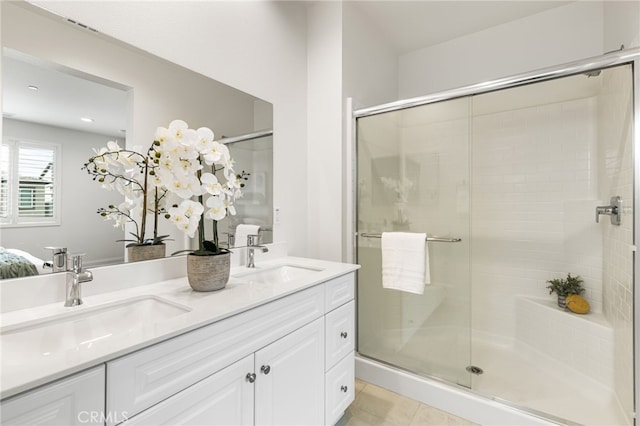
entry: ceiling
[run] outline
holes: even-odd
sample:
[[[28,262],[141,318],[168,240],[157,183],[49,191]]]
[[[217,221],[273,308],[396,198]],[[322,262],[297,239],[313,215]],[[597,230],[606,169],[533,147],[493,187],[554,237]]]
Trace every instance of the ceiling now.
[[[121,138],[125,137],[128,97],[127,89],[112,82],[99,81],[94,77],[80,74],[76,71],[64,68],[58,65],[47,63],[14,50],[4,48],[2,62],[2,99],[3,117],[100,134]],[[91,118],[94,122],[84,122],[81,118]]]
[[[80,76],[53,64],[47,64],[14,51],[4,49],[2,66],[3,116],[20,120],[37,122],[123,138],[126,127],[127,89],[110,82],[89,81],[86,76]],[[400,54],[423,48],[570,3],[570,1],[460,1],[456,0],[442,1],[353,1],[353,5],[386,37]],[[80,121],[82,117],[95,119],[90,123]],[[27,86],[37,86],[39,90],[30,90]]]
[[[424,0],[404,1],[398,0],[376,1],[356,1],[352,3],[390,42],[401,54],[427,47],[545,11],[550,9],[568,4],[572,2],[552,0],[540,1],[513,0],[507,1],[472,1],[454,0],[442,1]]]

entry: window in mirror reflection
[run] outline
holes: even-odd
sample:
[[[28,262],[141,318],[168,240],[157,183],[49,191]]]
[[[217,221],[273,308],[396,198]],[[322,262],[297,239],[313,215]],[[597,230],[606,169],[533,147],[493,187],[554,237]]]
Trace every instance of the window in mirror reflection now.
[[[38,224],[57,224],[58,208],[57,204],[56,189],[60,182],[57,176],[58,172],[58,159],[59,145],[48,143],[38,143],[12,140],[2,143],[2,158],[0,165],[1,186],[0,191],[0,212],[3,226]]]

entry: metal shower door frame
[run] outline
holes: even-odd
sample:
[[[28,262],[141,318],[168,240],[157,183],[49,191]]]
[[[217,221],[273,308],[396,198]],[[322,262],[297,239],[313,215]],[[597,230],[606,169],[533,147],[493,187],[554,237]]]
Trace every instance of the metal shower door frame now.
[[[640,47],[631,49],[615,51],[599,56],[571,62],[499,79],[475,84],[429,95],[402,100],[356,110],[351,110],[351,100],[348,101],[347,109],[350,114],[350,119],[346,127],[352,142],[348,155],[353,172],[351,179],[351,212],[346,214],[351,215],[351,222],[347,227],[352,240],[349,245],[354,257],[357,252],[357,236],[355,230],[357,226],[357,186],[354,182],[357,178],[357,119],[365,117],[453,99],[542,82],[573,75],[583,74],[600,69],[628,64],[632,65],[633,93],[633,126],[632,130],[633,186],[634,225],[633,230],[633,281],[632,286],[633,290],[634,382],[634,412],[637,413],[640,409],[640,279],[636,278],[640,270],[640,258],[637,251],[637,245],[640,241],[640,208],[636,208],[640,203]]]

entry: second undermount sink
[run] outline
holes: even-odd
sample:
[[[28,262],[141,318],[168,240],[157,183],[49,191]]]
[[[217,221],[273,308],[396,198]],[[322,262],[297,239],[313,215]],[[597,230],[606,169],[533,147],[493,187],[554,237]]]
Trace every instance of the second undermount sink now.
[[[116,337],[145,324],[149,324],[189,312],[191,308],[154,296],[141,296],[92,307],[72,308],[67,312],[57,315],[40,318],[0,328],[1,354],[5,362],[12,363],[26,357],[43,357],[72,349],[90,348],[95,342]]]
[[[253,268],[233,275],[244,282],[251,283],[271,283],[276,284],[281,283],[285,283],[296,280],[306,278],[315,273],[322,271],[322,269],[295,265],[281,265],[277,266],[263,268],[259,267]]]

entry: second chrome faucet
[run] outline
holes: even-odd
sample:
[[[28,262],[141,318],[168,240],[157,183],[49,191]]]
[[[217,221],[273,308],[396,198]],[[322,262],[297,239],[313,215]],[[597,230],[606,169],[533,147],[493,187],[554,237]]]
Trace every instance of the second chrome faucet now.
[[[88,270],[83,270],[82,265],[82,258],[83,254],[78,254],[74,255],[70,255],[67,262],[66,283],[66,298],[64,306],[69,307],[81,305],[83,302],[81,296],[81,284],[93,280],[92,272]]]
[[[263,253],[268,251],[268,247],[259,244],[259,235],[255,234],[251,234],[247,236],[247,245],[246,268],[255,268],[255,249],[260,249]]]

